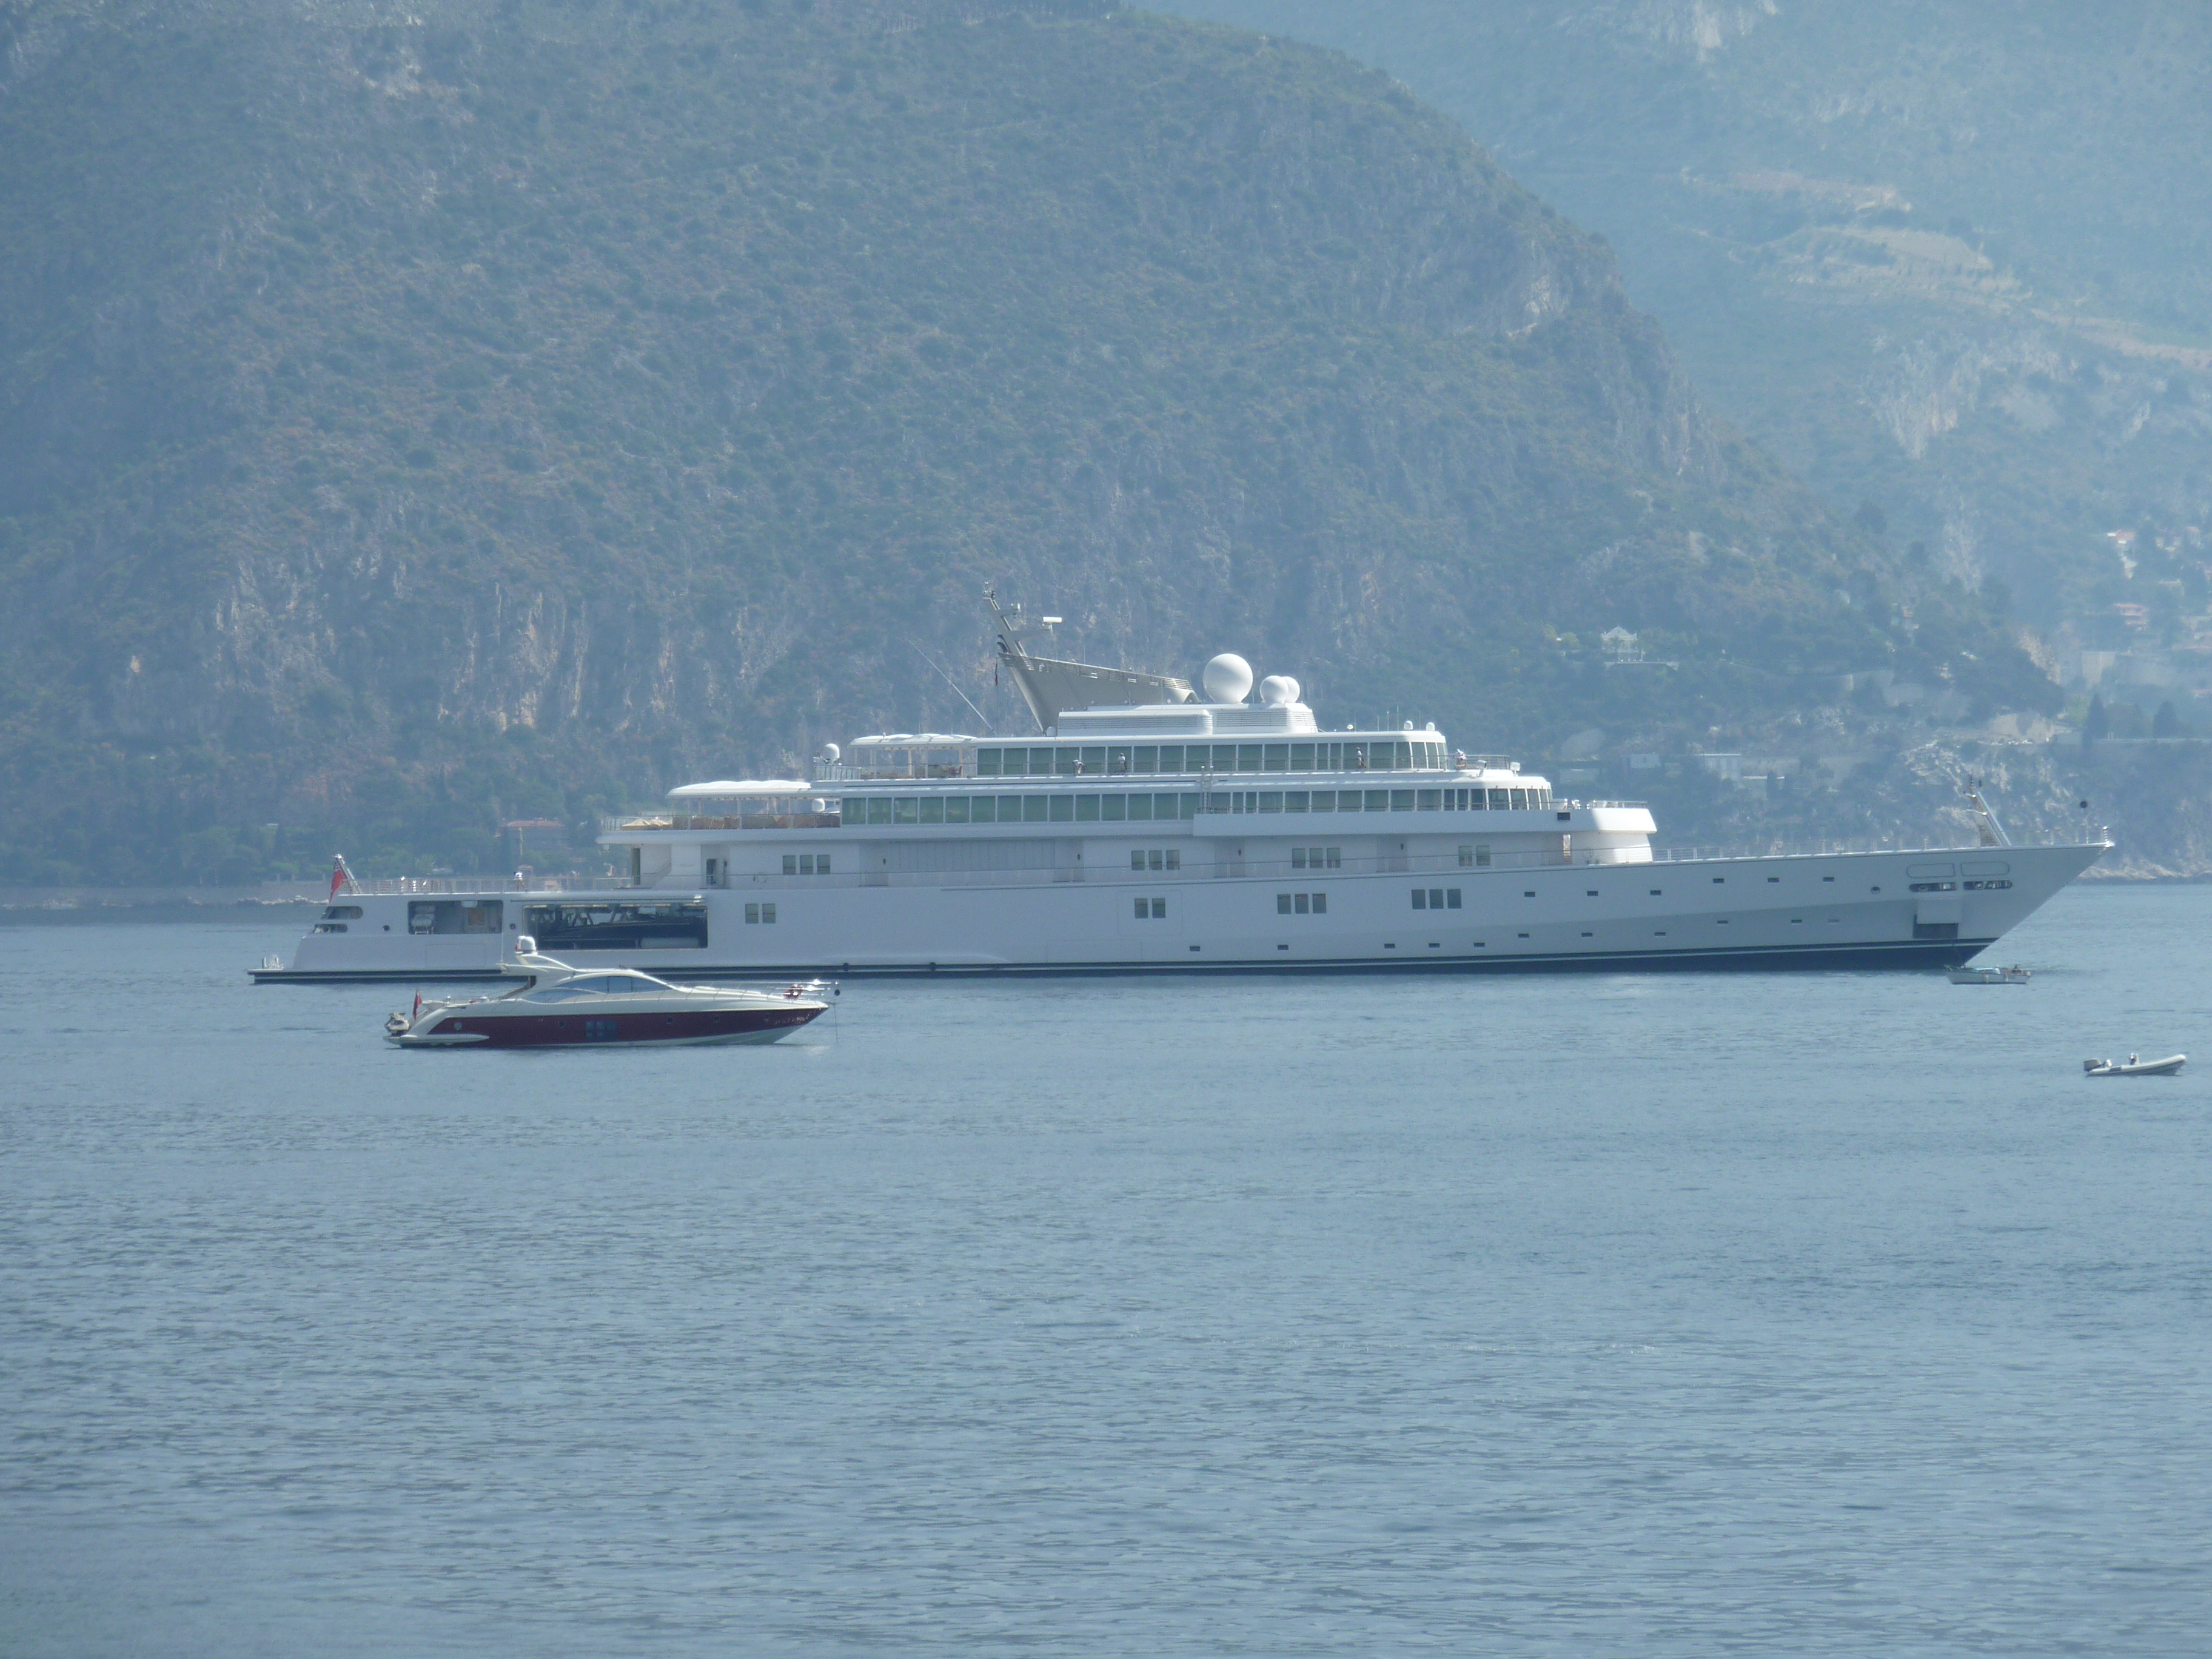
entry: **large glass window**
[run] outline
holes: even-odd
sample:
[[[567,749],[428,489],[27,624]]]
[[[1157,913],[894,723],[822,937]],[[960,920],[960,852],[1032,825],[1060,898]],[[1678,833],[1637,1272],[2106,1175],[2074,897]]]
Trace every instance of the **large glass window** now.
[[[1047,821],[1048,798],[1041,794],[1030,794],[1020,798],[1022,819],[1025,823]]]
[[[1440,790],[1431,788],[1418,790],[1416,799],[1416,808],[1419,811],[1440,811]]]
[[[945,820],[945,804],[943,797],[922,797],[920,803],[920,822],[926,824],[933,823],[942,824]]]
[[[1049,797],[1049,822],[1073,822],[1074,818],[1074,805],[1076,799],[1073,795],[1055,795]]]
[[[1510,792],[1502,788],[1492,788],[1487,791],[1489,810],[1508,810],[1511,807]]]
[[[1300,791],[1285,792],[1284,811],[1291,812],[1306,812],[1309,809],[1309,792]]]
[[[1106,750],[1103,745],[1096,746],[1085,746],[1079,750],[1079,769],[1081,775],[1091,776],[1104,775],[1106,769]]]
[[[969,822],[969,799],[966,797],[947,797],[944,803],[945,822],[949,823],[966,823]]]
[[[1155,746],[1138,746],[1133,750],[1132,770],[1141,775],[1149,775],[1159,770],[1159,750]]]
[[[1001,775],[1000,766],[1000,750],[994,749],[983,749],[978,750],[978,763],[977,772],[979,777],[996,777]]]
[[[1130,821],[1150,821],[1152,816],[1152,805],[1153,797],[1149,794],[1134,794],[1127,799],[1127,816]]]
[[[1028,752],[1027,775],[1034,776],[1048,776],[1052,775],[1054,762],[1054,750],[1048,747],[1031,747]]]
[[[1054,775],[1059,776],[1073,776],[1077,775],[1080,756],[1079,748],[1064,745],[1054,751]]]
[[[1118,793],[1102,796],[1099,802],[1101,820],[1110,822],[1124,821],[1127,816],[1127,798]]]
[[[503,931],[502,901],[416,901],[409,904],[409,932],[414,934],[500,933]],[[362,915],[358,907],[344,907],[354,918]]]
[[[1416,792],[1407,789],[1390,791],[1390,809],[1394,811],[1409,811],[1414,810]]]
[[[1131,750],[1126,746],[1109,746],[1107,751],[1106,761],[1107,774],[1110,776],[1127,775],[1132,770]]]
[[[902,797],[893,799],[893,824],[909,825],[919,823],[919,798]]]
[[[1314,744],[1294,744],[1289,746],[1289,769],[1294,772],[1309,772],[1314,769]]]
[[[996,797],[985,795],[972,798],[968,804],[971,822],[976,823],[992,823],[996,822]]]
[[[1364,796],[1363,811],[1376,812],[1384,811],[1389,810],[1389,792],[1385,790],[1368,790],[1363,793]]]
[[[1158,771],[1164,774],[1179,774],[1184,770],[1184,749],[1180,745],[1163,745],[1158,750]],[[1140,756],[1146,751],[1139,750]]]
[[[1527,809],[1528,804],[1528,793],[1526,789],[1517,788],[1510,791],[1510,805],[1512,808],[1518,810]]]
[[[1257,810],[1261,812],[1279,812],[1282,811],[1283,793],[1279,791],[1263,791],[1257,793]]]
[[[1256,773],[1262,769],[1263,744],[1242,744],[1237,749],[1237,769],[1240,772]]]
[[[1101,818],[1101,798],[1094,793],[1073,797],[1075,808],[1074,817],[1077,822],[1098,822]]]
[[[1266,744],[1263,750],[1262,769],[1271,772],[1281,772],[1289,769],[1289,745],[1281,744]]]

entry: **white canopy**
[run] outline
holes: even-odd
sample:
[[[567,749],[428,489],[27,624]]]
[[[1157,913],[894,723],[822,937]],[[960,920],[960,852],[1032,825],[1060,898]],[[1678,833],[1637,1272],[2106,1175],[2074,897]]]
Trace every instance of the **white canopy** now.
[[[819,787],[805,781],[787,780],[754,780],[747,781],[721,781],[689,784],[670,790],[668,799],[672,803],[703,799],[717,799],[735,796],[799,795],[817,793]]]

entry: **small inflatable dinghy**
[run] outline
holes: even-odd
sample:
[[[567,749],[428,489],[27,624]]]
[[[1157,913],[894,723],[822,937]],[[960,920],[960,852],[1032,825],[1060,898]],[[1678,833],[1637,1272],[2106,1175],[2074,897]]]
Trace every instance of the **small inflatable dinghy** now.
[[[2015,965],[2008,967],[1950,967],[1947,971],[1950,981],[1955,984],[2027,984],[2032,977],[2031,971],[2023,966]]]
[[[2107,1060],[2084,1060],[2084,1069],[2087,1075],[2095,1077],[2128,1076],[2173,1076],[2179,1073],[2186,1060],[2186,1055],[2178,1054],[2162,1059],[2144,1060],[2131,1054],[2124,1063]]]

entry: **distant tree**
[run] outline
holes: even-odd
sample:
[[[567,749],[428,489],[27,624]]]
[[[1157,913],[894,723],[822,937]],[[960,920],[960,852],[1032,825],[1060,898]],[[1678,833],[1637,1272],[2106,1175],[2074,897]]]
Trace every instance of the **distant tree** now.
[[[1858,526],[1870,534],[1878,537],[1887,534],[1887,513],[1876,503],[1869,500],[1862,501],[1853,517]]]
[[[2111,728],[2110,716],[2100,694],[2094,694],[2085,717],[2082,730],[2082,746],[2086,751],[2109,734]]]
[[[2162,701],[2155,713],[2152,728],[2153,738],[2173,738],[2182,735],[2182,723],[2172,700]]]
[[[2000,617],[2008,615],[2013,609],[2014,597],[2008,585],[1999,577],[1990,576],[1984,580],[1979,591],[1985,606],[1991,615]]]

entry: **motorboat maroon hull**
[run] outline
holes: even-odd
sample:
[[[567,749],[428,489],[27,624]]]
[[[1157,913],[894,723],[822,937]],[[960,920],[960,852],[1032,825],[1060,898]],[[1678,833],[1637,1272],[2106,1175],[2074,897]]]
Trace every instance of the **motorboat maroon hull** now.
[[[828,1008],[811,985],[793,985],[779,993],[723,987],[677,985],[634,970],[581,969],[537,953],[533,939],[523,937],[514,957],[501,963],[500,972],[521,982],[503,994],[467,1000],[417,1001],[411,1012],[394,1012],[386,1023],[387,1038],[399,1047],[547,1048],[575,1046],[656,1046],[769,1043],[811,1023]]]
[[[458,1012],[440,1020],[422,1035],[455,1040],[475,1039],[486,1047],[534,1048],[609,1043],[632,1044],[771,1042],[818,1018],[824,1007],[819,1003],[794,1001],[774,1009],[730,1009],[677,1013],[655,1012],[485,1017]]]

